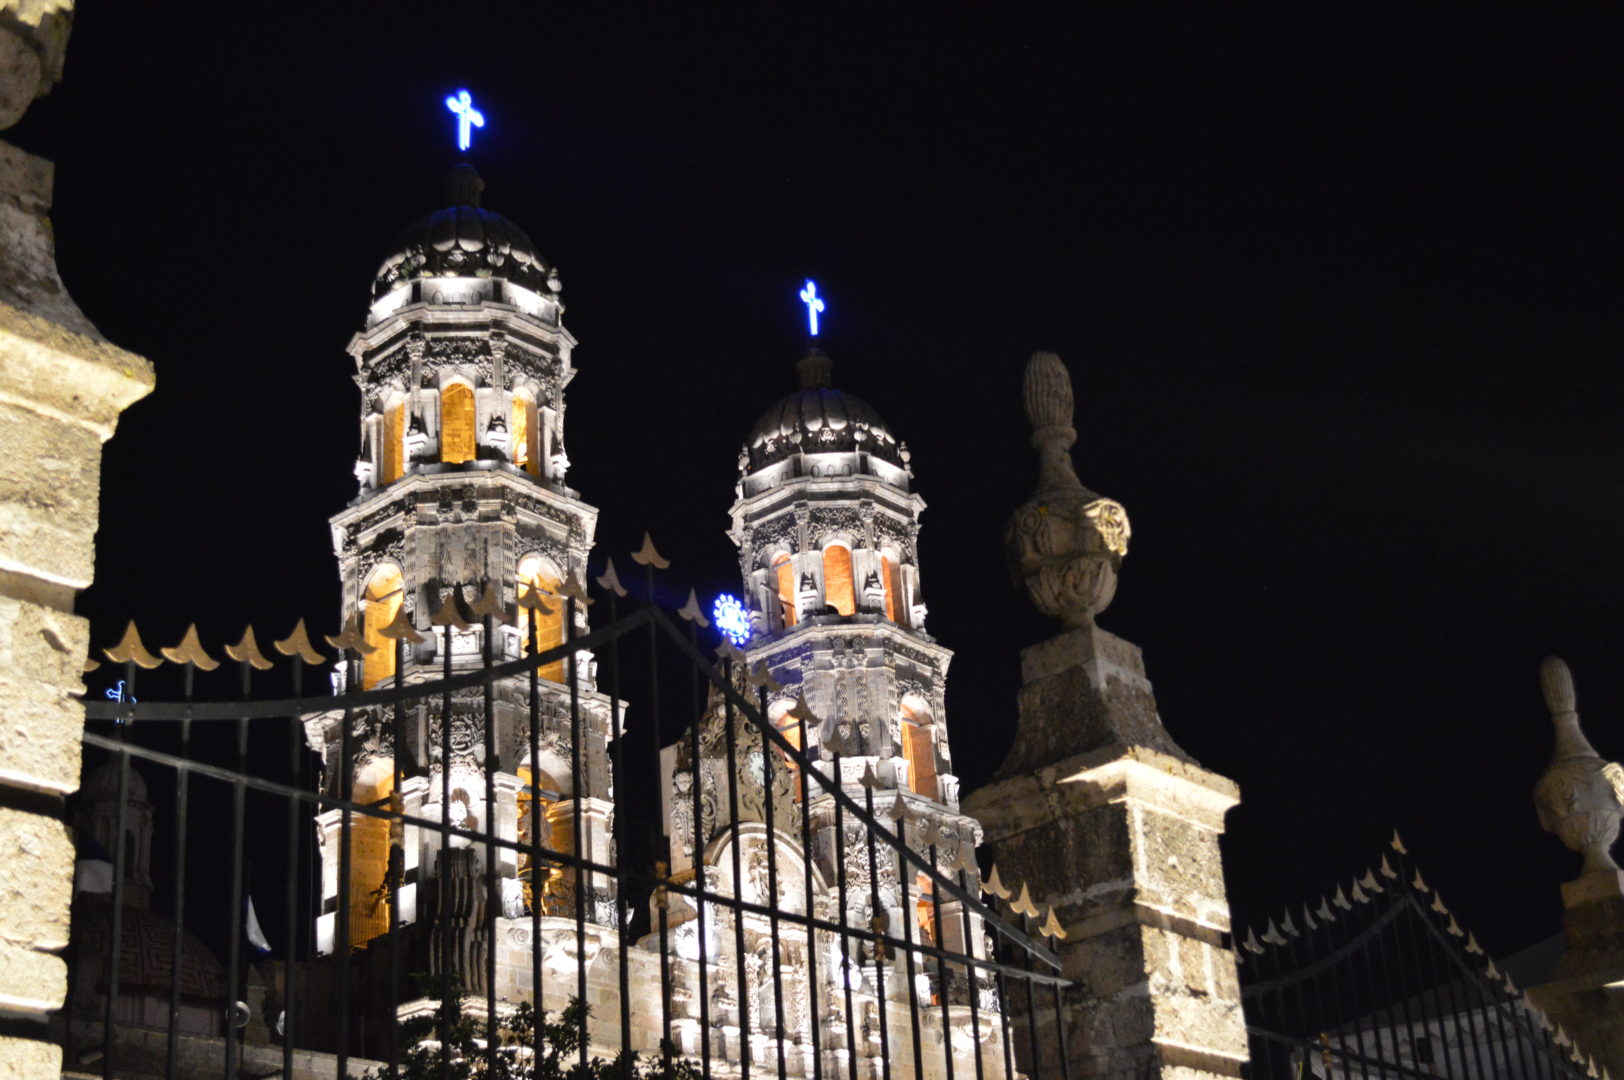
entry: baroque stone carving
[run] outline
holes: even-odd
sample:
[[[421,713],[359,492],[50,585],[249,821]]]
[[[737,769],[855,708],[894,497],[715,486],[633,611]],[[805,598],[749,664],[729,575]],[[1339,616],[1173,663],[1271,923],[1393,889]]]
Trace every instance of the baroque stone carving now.
[[[1126,511],[1120,505],[1085,488],[1077,478],[1069,452],[1076,439],[1071,382],[1063,364],[1053,353],[1034,353],[1026,368],[1024,391],[1026,415],[1032,427],[1032,444],[1039,450],[1040,474],[1037,492],[1013,514],[1005,537],[1013,578],[1025,587],[1036,607],[1070,627],[1087,626],[1114,598],[1118,573],[1131,533]]]
[[[1534,798],[1541,826],[1557,835],[1565,845],[1584,856],[1583,873],[1616,872],[1619,868],[1610,853],[1624,815],[1624,765],[1604,762],[1589,743],[1579,725],[1572,677],[1564,661],[1552,656],[1544,661],[1540,671],[1542,689],[1556,729],[1556,745],[1552,761],[1535,788]]]

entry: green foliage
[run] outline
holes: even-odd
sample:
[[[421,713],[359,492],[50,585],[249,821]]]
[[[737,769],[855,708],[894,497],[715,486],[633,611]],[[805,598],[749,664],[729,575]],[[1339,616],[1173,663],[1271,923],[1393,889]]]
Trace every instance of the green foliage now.
[[[488,1019],[465,1011],[461,988],[454,985],[442,1013],[407,1020],[401,1026],[403,1044],[409,1047],[399,1065],[399,1080],[440,1080],[447,1075],[453,1080],[698,1080],[701,1074],[691,1062],[673,1059],[669,1067],[661,1060],[644,1061],[635,1053],[608,1060],[589,1056],[584,1065],[580,1059],[589,1007],[573,998],[557,1017],[545,1011],[538,1013],[527,1000],[506,1016],[498,1015],[494,1039],[487,1043]],[[442,1073],[441,1020],[450,1017],[444,1050],[450,1057],[448,1073]],[[388,1080],[387,1068],[366,1072],[361,1080]]]

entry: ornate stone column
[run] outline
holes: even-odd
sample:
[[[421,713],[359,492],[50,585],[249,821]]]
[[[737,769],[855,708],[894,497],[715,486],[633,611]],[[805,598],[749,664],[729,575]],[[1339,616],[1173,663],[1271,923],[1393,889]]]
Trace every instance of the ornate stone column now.
[[[1555,748],[1551,762],[1535,788],[1534,798],[1540,824],[1585,858],[1579,877],[1563,886],[1565,952],[1549,982],[1529,990],[1527,995],[1572,1036],[1578,1046],[1614,1075],[1624,1075],[1624,874],[1610,855],[1624,814],[1624,766],[1603,761],[1580,729],[1572,677],[1564,661],[1551,656],[1541,666],[1542,689],[1555,727]]]
[[[1063,998],[1061,1039],[1045,1038],[1020,1066],[1031,1075],[1058,1076],[1055,1046],[1063,1044],[1072,1078],[1239,1077],[1247,1052],[1218,842],[1226,811],[1238,802],[1237,785],[1191,761],[1163,728],[1138,647],[1099,628],[1093,619],[1113,598],[1131,530],[1123,507],[1082,487],[1068,453],[1075,439],[1071,382],[1058,356],[1038,352],[1026,366],[1025,401],[1041,463],[1038,491],[1011,519],[1006,541],[1013,572],[1040,610],[1061,620],[1062,632],[1023,651],[1016,744],[991,783],[965,800],[965,809],[980,820],[1004,880],[1025,882],[1036,899],[1052,905],[1065,933],[1058,948],[1072,988]]]
[[[63,819],[63,798],[79,785],[83,710],[78,700],[89,638],[86,621],[71,614],[75,593],[92,581],[101,448],[124,408],[153,389],[150,364],[105,342],[68,297],[57,275],[48,220],[52,165],[0,141],[0,455],[8,462],[0,481],[0,1009],[10,1021],[0,1039],[0,1070],[10,1077],[53,1080],[61,1075],[60,1049],[45,1040],[47,1013],[63,1004],[67,968],[55,953],[67,944],[75,847]],[[0,3],[0,127],[10,127],[59,76],[72,2],[14,2]]]

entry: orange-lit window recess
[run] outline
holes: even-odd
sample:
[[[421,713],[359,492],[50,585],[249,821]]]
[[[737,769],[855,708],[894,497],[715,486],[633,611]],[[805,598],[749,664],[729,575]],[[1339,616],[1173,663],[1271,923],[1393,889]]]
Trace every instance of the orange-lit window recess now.
[[[351,822],[351,858],[349,892],[350,927],[349,947],[355,949],[388,932],[390,911],[387,884],[390,842],[390,822],[386,819],[354,813]],[[372,805],[384,803],[393,793],[393,761],[380,759],[372,761],[355,781],[351,796],[355,802]]]
[[[936,770],[933,733],[928,723],[922,723],[914,710],[905,704],[902,708],[901,730],[904,755],[908,765],[909,788],[916,794],[933,801],[939,799],[939,788]]]
[[[515,395],[512,400],[512,416],[510,426],[513,462],[516,466],[533,475],[540,475],[539,427],[535,405],[524,395]]]
[[[404,401],[385,407],[383,415],[381,458],[381,485],[392,483],[402,476],[404,463],[404,434],[405,422]]]
[[[542,603],[550,611],[534,610],[537,651],[543,652],[563,644],[566,601],[557,595],[561,580],[555,570],[538,555],[530,555],[521,560],[518,569],[518,596],[524,596],[532,588],[539,590]],[[561,659],[547,664],[540,669],[539,677],[552,682],[565,682],[565,661]],[[526,641],[532,640],[530,625],[531,610],[522,608]]]
[[[852,575],[852,559],[850,549],[841,545],[833,545],[824,551],[824,575],[826,604],[835,608],[839,614],[849,616],[856,613]]]
[[[777,592],[781,607],[783,625],[786,630],[795,625],[797,618],[794,573],[790,558],[787,554],[781,554],[774,559]]]
[[[881,555],[881,577],[884,589],[884,602],[886,618],[893,622],[897,622],[896,607],[896,568],[888,556]]]
[[[801,721],[786,716],[777,720],[778,729],[785,739],[798,750],[803,749]],[[799,764],[780,748],[778,752],[784,759],[790,770],[791,787],[795,801],[800,802],[802,798],[801,773]]]
[[[476,455],[475,409],[473,389],[464,383],[452,383],[444,388],[441,395],[441,462],[454,464],[473,460]]]
[[[523,785],[517,802],[519,842],[527,847],[538,840],[543,849],[557,852],[558,848],[550,813],[557,802],[557,783],[544,771],[533,771],[529,766],[520,766],[516,772]],[[518,877],[522,885],[527,912],[531,910],[538,892],[544,898],[554,891],[561,872],[557,864],[543,855],[537,867],[532,867],[532,852],[520,849],[518,863]]]
[[[934,946],[938,944],[936,930],[935,907],[933,889],[934,884],[929,876],[921,873],[917,877],[918,892],[915,903],[916,921],[919,930],[921,943]]]
[[[381,632],[400,612],[403,601],[403,582],[401,570],[391,565],[377,567],[369,580],[363,597],[362,626],[364,642],[374,650],[362,656],[362,689],[370,689],[395,675],[395,642]]]

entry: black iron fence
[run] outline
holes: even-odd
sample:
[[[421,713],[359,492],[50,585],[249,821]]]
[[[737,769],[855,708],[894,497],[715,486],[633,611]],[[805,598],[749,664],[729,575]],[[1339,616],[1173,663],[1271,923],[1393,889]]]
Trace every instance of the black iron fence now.
[[[1311,1078],[1346,1080],[1571,1080],[1598,1075],[1560,1029],[1551,1024],[1484,952],[1410,863],[1396,834],[1390,851],[1359,879],[1246,933],[1237,948],[1250,1045],[1250,1075],[1265,1080]]]
[[[769,676],[724,644],[714,662],[701,651],[693,605],[680,623],[651,601],[623,615],[616,589],[606,590],[599,629],[577,632],[580,588],[547,601],[567,606],[561,646],[543,648],[535,593],[505,612],[491,599],[452,602],[434,617],[440,670],[423,670],[425,636],[401,618],[386,630],[397,676],[365,691],[308,690],[333,664],[299,627],[266,657],[249,631],[220,664],[190,630],[180,645],[150,655],[133,628],[106,655],[123,669],[115,692],[87,702],[85,787],[76,801],[80,841],[68,1003],[60,1021],[68,1069],[114,1076],[405,1076],[548,1075],[540,1065],[562,1048],[579,1075],[645,1075],[1008,1078],[1037,1058],[1065,1060],[1042,1041],[1061,1039],[1059,961],[1035,927],[1037,909],[1002,914],[985,898],[971,846],[939,832],[914,801],[806,736],[815,719],[803,706],[788,725],[767,721]],[[334,638],[340,688],[357,686],[368,645],[354,624]],[[661,711],[687,721],[674,751],[684,788],[658,760]],[[137,695],[165,662],[180,675],[176,699],[155,703]],[[227,677],[235,663],[238,700],[200,700],[195,679]],[[518,659],[499,659],[503,624],[526,638]],[[453,762],[471,763],[482,790],[453,789]],[[541,780],[548,746],[567,763],[568,779]],[[476,662],[455,664],[454,635],[479,642]],[[291,692],[263,699],[254,688],[275,675]],[[608,738],[598,745],[588,729],[606,707]],[[564,686],[544,685],[543,671],[561,663]],[[674,874],[669,859],[681,847],[692,864]],[[538,1027],[525,1010],[532,1005],[555,1018]],[[673,793],[662,803],[648,786],[668,783]],[[484,722],[458,727],[458,709]],[[661,839],[651,820],[669,812]]]

